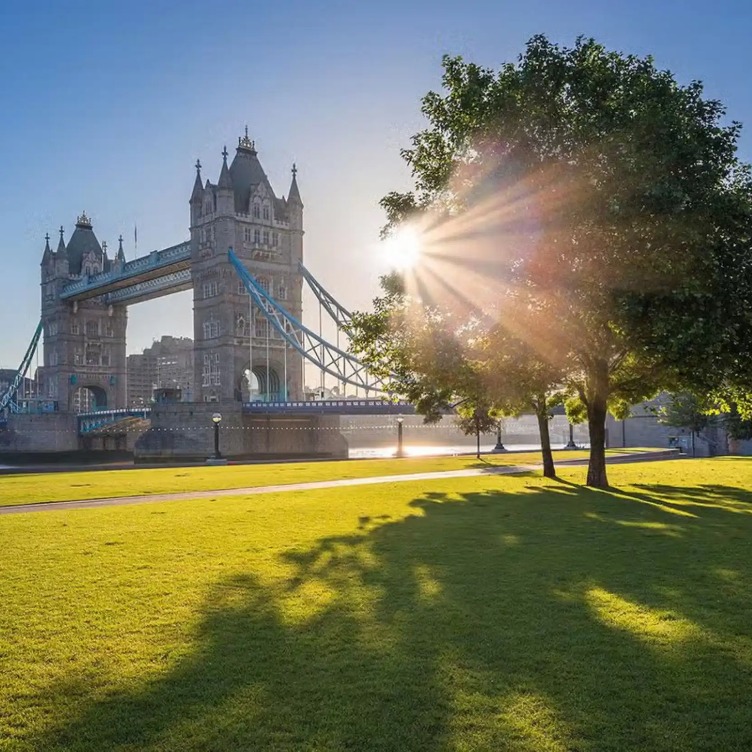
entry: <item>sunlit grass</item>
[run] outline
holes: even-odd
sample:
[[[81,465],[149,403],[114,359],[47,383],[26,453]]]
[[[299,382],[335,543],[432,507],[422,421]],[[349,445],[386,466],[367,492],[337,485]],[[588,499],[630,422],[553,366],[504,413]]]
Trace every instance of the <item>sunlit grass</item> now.
[[[344,479],[515,465],[540,464],[540,452],[511,452],[504,454],[484,454],[479,462],[474,455],[431,457],[408,457],[401,459],[379,459],[336,461],[272,463],[267,464],[196,467],[15,474],[0,477],[0,506],[54,501],[216,490]],[[556,462],[587,458],[587,451],[560,450],[554,452]],[[620,454],[623,450],[614,450],[609,454]]]
[[[528,752],[652,750],[746,750],[752,748],[752,639],[748,636],[752,605],[752,461],[723,459],[622,465],[609,470],[618,492],[582,489],[583,468],[562,469],[560,482],[530,475],[452,479],[0,517],[0,749],[87,752],[106,750],[510,750]]]
[[[8,475],[0,478],[0,506],[38,502],[194,491],[226,489],[329,480],[462,469],[482,466],[474,456],[432,457],[314,462],[151,469],[138,469]],[[540,463],[540,454],[535,452],[483,455],[483,466]],[[588,456],[586,452],[561,452],[557,454],[562,460]]]

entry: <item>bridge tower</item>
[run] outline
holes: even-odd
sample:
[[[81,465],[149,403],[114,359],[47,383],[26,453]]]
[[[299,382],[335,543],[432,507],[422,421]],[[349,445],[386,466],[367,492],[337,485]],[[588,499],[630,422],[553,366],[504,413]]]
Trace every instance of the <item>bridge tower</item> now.
[[[291,183],[287,198],[276,196],[258,158],[257,151],[246,130],[245,135],[239,138],[235,155],[229,167],[226,147],[222,153],[223,161],[217,183],[202,182],[200,161],[196,163],[196,176],[190,202],[191,226],[191,269],[194,297],[194,336],[195,370],[194,381],[197,401],[278,400],[303,398],[303,357],[289,347],[258,310],[253,309],[250,299],[227,257],[227,248],[231,247],[253,275],[298,321],[302,320],[302,278],[299,268],[303,251],[303,208],[293,164]]]
[[[113,260],[108,259],[106,250],[97,239],[90,220],[84,212],[76,221],[75,229],[66,247],[62,226],[56,251],[52,251],[47,237],[41,265],[41,308],[44,331],[43,366],[39,369],[40,393],[47,399],[57,401],[60,412],[126,407],[126,336],[127,314],[125,306],[106,305],[100,297],[78,302],[60,300],[61,289],[70,281],[116,268],[125,261],[121,242],[117,257]]]

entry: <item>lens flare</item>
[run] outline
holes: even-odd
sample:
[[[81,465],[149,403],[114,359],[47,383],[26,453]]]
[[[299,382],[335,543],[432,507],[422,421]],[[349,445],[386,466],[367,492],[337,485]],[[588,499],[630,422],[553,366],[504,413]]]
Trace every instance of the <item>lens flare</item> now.
[[[398,271],[405,271],[414,268],[419,261],[421,254],[421,244],[417,231],[412,228],[403,228],[396,232],[385,240],[382,247],[385,260],[389,267]]]

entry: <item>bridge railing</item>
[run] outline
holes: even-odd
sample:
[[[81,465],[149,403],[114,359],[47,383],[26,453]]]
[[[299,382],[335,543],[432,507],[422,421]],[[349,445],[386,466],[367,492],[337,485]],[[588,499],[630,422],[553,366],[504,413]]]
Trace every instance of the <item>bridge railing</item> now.
[[[403,401],[390,402],[386,400],[370,399],[348,399],[344,400],[279,401],[275,402],[253,401],[243,403],[243,411],[250,414],[255,413],[315,413],[377,415],[406,415],[415,414],[415,408],[413,404]]]

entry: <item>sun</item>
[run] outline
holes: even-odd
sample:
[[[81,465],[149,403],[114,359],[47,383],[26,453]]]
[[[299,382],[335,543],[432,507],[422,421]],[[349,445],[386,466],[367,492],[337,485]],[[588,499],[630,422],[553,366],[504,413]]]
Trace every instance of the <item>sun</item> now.
[[[421,246],[418,234],[413,228],[402,228],[387,238],[383,243],[382,247],[385,260],[389,267],[399,271],[405,271],[414,268],[420,259],[421,251]]]

